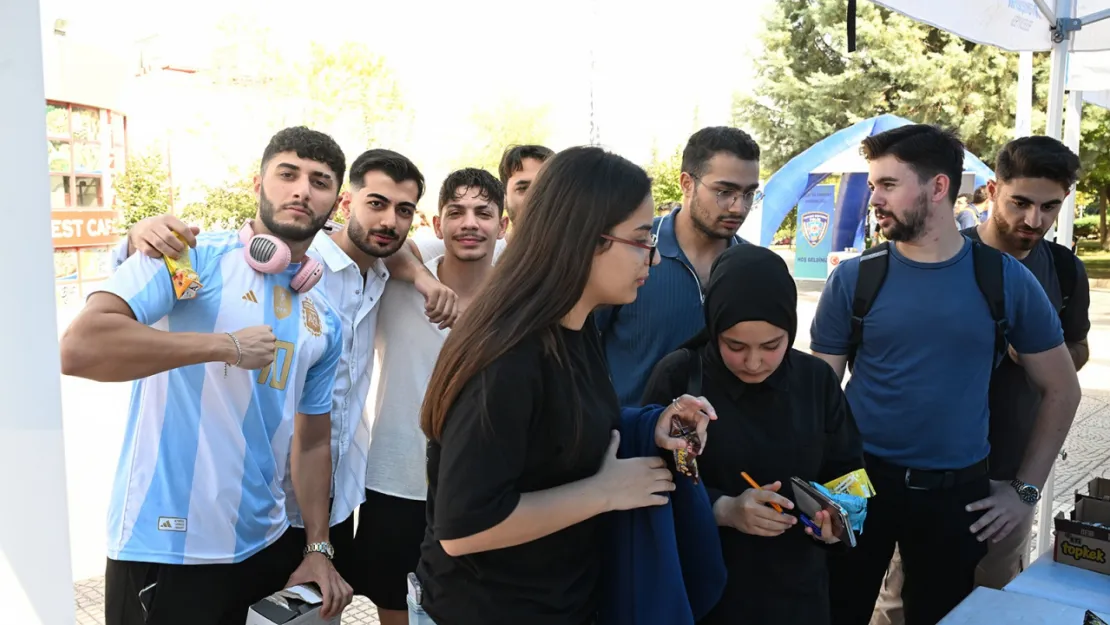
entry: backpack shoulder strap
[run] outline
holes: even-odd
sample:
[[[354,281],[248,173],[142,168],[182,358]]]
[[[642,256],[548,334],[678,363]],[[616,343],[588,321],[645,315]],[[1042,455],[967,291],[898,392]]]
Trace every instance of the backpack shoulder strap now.
[[[1005,355],[1008,348],[1007,331],[1007,320],[1005,306],[1004,273],[1004,262],[1002,252],[978,241],[972,241],[972,250],[976,282],[988,305],[995,329],[995,345],[994,362],[996,366]]]
[[[686,352],[689,359],[688,376],[686,388],[686,392],[694,397],[698,397],[702,395],[702,383],[703,371],[702,360],[697,351],[684,347],[682,351]]]
[[[1065,246],[1049,241],[1049,248],[1052,254],[1056,272],[1061,292],[1061,300],[1062,304],[1059,312],[1061,316],[1068,305],[1069,301],[1077,286],[1078,276],[1074,252]]]
[[[849,370],[853,366],[857,350],[863,339],[863,329],[864,319],[869,312],[881,288],[887,274],[889,259],[889,242],[884,242],[863,252],[860,257],[858,280],[854,292],[852,306],[851,329],[847,359]]]

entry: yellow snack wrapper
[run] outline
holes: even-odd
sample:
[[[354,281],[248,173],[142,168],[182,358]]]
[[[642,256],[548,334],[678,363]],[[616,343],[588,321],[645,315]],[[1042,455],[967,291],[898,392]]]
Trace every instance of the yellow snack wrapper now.
[[[824,484],[825,487],[835,494],[849,494],[865,498],[869,498],[875,495],[876,491],[869,478],[865,470],[861,468]]]
[[[188,246],[179,259],[164,257],[164,262],[171,276],[177,300],[188,300],[194,298],[202,287],[198,274],[192,267]],[[175,233],[178,239],[185,243],[181,235]]]

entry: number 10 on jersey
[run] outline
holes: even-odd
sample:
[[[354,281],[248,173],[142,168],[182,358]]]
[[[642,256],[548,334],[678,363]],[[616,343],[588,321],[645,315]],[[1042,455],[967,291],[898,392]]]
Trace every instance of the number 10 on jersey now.
[[[257,380],[257,384],[268,384],[272,388],[280,391],[284,391],[287,383],[292,361],[294,357],[295,345],[286,341],[276,340],[275,357],[272,363],[261,370]]]

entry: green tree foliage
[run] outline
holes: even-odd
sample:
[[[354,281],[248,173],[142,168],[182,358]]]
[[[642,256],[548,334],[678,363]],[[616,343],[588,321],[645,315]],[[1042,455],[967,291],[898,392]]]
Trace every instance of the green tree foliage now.
[[[647,173],[652,179],[652,192],[654,201],[657,207],[664,204],[682,201],[682,190],[680,185],[681,165],[681,152],[677,150],[667,158],[660,158],[657,151],[653,151],[652,160],[646,168]]]
[[[187,223],[199,226],[206,230],[216,230],[237,229],[246,220],[255,216],[257,212],[258,201],[254,191],[254,176],[260,166],[256,163],[253,167],[237,172],[220,184],[201,186],[204,197],[202,201],[189,204],[181,212],[182,219]]]
[[[472,138],[465,142],[466,147],[451,165],[456,168],[467,167],[482,168],[496,174],[504,151],[509,145],[528,144],[546,145],[551,135],[548,106],[530,106],[507,99],[490,108],[476,110],[471,116]]]
[[[339,138],[352,161],[358,154],[381,141],[389,127],[402,120],[406,111],[396,78],[381,56],[374,53],[364,44],[346,43],[332,47],[313,43],[308,61],[297,75],[304,77],[303,92],[306,98],[305,123],[312,127],[331,128],[343,135]]]
[[[753,131],[761,140],[764,165],[776,170],[788,160],[835,131],[879,114],[892,113],[917,122],[939,124],[956,130],[971,151],[990,163],[998,148],[1013,135],[1018,56],[990,46],[979,46],[867,2],[858,3],[857,52],[848,54],[843,0],[782,0],[769,7],[764,38],[765,49],[758,63],[756,97],[738,97],[734,103],[734,124]],[[1035,78],[1041,102],[1034,102],[1034,111],[1043,111],[1047,76],[1044,54],[1039,56]],[[1034,116],[1034,129],[1043,128],[1044,115]]]
[[[172,192],[168,169],[165,164],[160,151],[153,149],[131,157],[128,162],[124,173],[113,178],[113,184],[117,205],[122,213],[121,227],[124,232],[141,219],[167,213],[171,210]]]
[[[1097,231],[1102,249],[1110,250],[1110,241],[1108,237],[1107,212],[1110,201],[1110,111],[1089,104],[1083,109],[1082,134],[1080,156],[1083,169],[1078,186],[1080,190],[1096,198],[1094,203],[1098,206],[1098,224]]]

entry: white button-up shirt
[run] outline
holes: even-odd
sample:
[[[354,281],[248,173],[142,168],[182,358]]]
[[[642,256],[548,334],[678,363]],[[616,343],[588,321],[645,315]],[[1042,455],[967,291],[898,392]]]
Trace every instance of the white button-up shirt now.
[[[355,262],[323,231],[316,235],[309,252],[327,268],[317,286],[342,322],[343,349],[338,367],[333,397],[331,452],[333,467],[331,525],[335,525],[347,519],[365,499],[365,478],[370,436],[369,424],[363,418],[363,411],[369,394],[374,366],[374,340],[381,300],[389,274],[383,261],[379,258],[371,265],[364,278]],[[290,511],[290,520],[300,527],[299,512]]]
[[[334,388],[331,415],[332,503],[330,525],[335,525],[347,519],[365,499],[365,484],[370,435],[368,423],[363,419],[363,410],[369,394],[374,364],[373,352],[379,306],[389,274],[382,259],[374,260],[364,279],[357,264],[322,230],[315,236],[308,253],[326,267],[321,279],[313,290],[323,296],[340,319],[342,327],[342,349]],[[283,486],[286,491],[288,516],[294,526],[304,527],[293,493],[290,477]],[[113,252],[114,268],[127,259],[128,244],[125,239]]]

